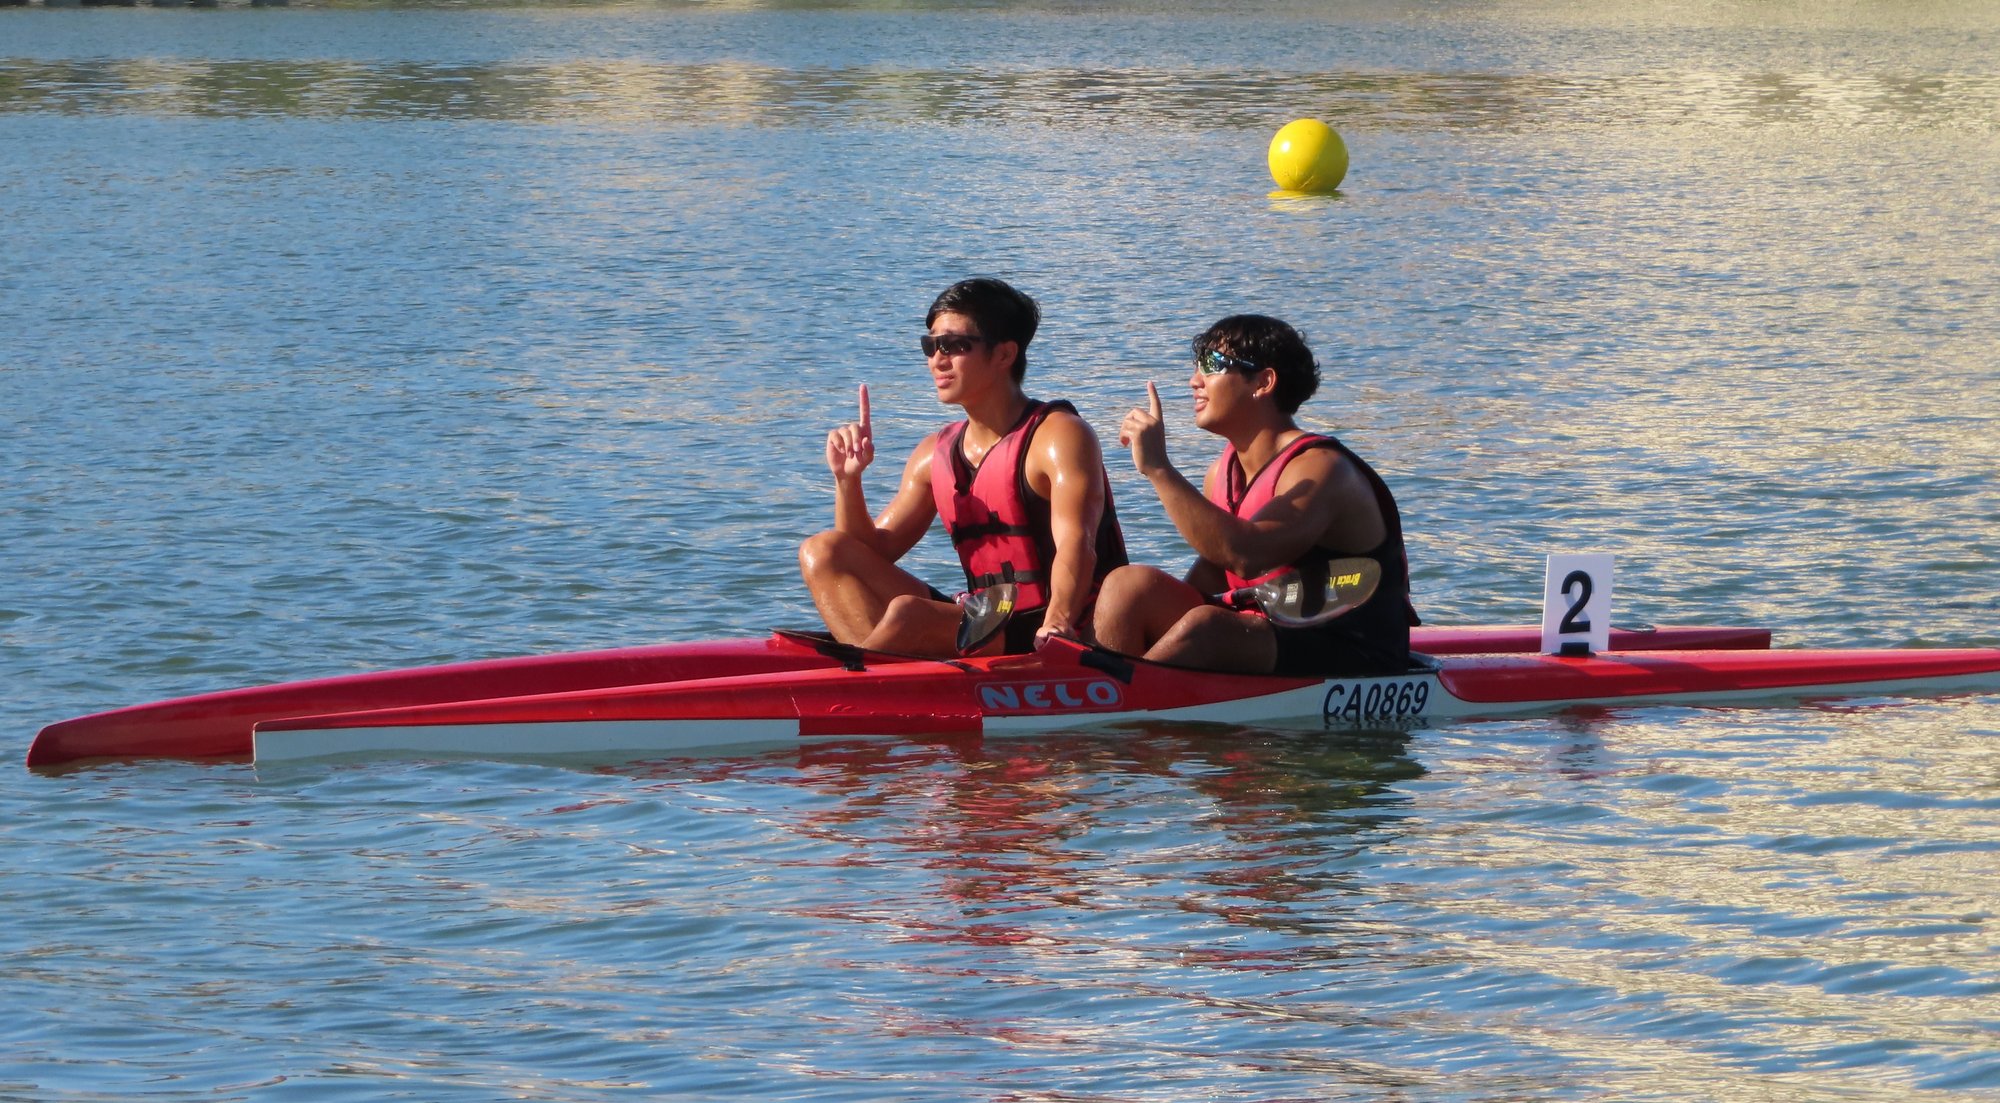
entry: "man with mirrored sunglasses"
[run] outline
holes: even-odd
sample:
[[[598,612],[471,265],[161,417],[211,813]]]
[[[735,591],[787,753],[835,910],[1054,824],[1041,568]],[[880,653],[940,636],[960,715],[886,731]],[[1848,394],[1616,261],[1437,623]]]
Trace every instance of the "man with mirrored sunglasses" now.
[[[803,542],[799,555],[802,575],[829,630],[837,640],[873,650],[931,656],[957,655],[961,604],[897,565],[938,518],[943,520],[965,571],[968,593],[1009,581],[1015,588],[1014,612],[999,635],[980,651],[1027,652],[1043,634],[1081,634],[1104,576],[1127,561],[1097,437],[1069,403],[1031,400],[1023,390],[1028,346],[1040,324],[1035,300],[996,278],[975,278],[954,283],[932,302],[919,343],[939,402],[962,407],[966,417],[925,437],[908,455],[896,494],[880,514],[871,518],[860,478],[875,457],[867,385],[859,387],[859,420],[829,432],[825,456],[835,484],[835,525]]]
[[[1233,315],[1194,338],[1192,387],[1196,425],[1228,441],[1198,490],[1170,463],[1158,389],[1148,382],[1148,407],[1128,412],[1119,436],[1197,559],[1182,579],[1148,566],[1126,566],[1107,578],[1096,613],[1095,636],[1104,647],[1164,663],[1212,670],[1311,677],[1402,672],[1409,664],[1409,627],[1419,622],[1409,599],[1408,567],[1398,507],[1386,483],[1366,462],[1335,438],[1304,431],[1293,417],[1320,384],[1320,370],[1304,338],[1288,324],[1265,315]],[[1355,557],[1375,559],[1381,569],[1379,586],[1358,608],[1324,624],[1279,626],[1255,608],[1235,608],[1213,598],[1292,571],[1323,585],[1329,562]]]

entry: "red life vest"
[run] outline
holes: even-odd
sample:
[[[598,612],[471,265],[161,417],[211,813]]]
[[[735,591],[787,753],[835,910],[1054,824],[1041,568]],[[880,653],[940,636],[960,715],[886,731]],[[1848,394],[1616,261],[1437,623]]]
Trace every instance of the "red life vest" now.
[[[968,422],[954,422],[938,434],[930,470],[934,501],[964,568],[968,589],[976,591],[1009,579],[1018,585],[1017,611],[1030,611],[1047,605],[1049,574],[1055,558],[1050,503],[1031,489],[1027,474],[1028,447],[1037,428],[1054,410],[1076,413],[1068,402],[1030,402],[1020,420],[987,451],[976,469],[968,464],[960,447]],[[1106,498],[1096,537],[1096,566],[1091,588],[1092,597],[1108,572],[1128,562],[1106,477]]]
[[[1233,445],[1226,446],[1222,460],[1225,478],[1209,499],[1239,518],[1250,519],[1274,499],[1283,468],[1299,455],[1314,448],[1332,448],[1356,466],[1369,483],[1385,525],[1385,538],[1376,548],[1358,554],[1381,563],[1383,583],[1372,598],[1347,618],[1358,623],[1378,618],[1389,619],[1392,610],[1399,606],[1405,627],[1421,623],[1409,598],[1408,564],[1398,507],[1387,485],[1371,466],[1334,437],[1305,433],[1287,445],[1252,478],[1247,479]],[[1249,586],[1294,568],[1307,573],[1339,556],[1316,544],[1294,561],[1250,580],[1224,569],[1231,590]]]

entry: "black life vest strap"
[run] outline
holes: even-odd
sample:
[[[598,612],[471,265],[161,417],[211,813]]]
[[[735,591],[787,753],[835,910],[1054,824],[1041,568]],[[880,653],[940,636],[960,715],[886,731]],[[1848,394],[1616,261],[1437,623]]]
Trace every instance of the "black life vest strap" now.
[[[1035,530],[1029,526],[1019,525],[1008,525],[997,522],[986,522],[981,524],[967,525],[949,531],[953,545],[960,545],[982,538],[999,535],[1032,535]]]
[[[1004,582],[1041,584],[1046,581],[1046,573],[1038,571],[1017,571],[1010,564],[1001,572],[994,572],[978,575],[969,580],[971,589],[976,591]]]

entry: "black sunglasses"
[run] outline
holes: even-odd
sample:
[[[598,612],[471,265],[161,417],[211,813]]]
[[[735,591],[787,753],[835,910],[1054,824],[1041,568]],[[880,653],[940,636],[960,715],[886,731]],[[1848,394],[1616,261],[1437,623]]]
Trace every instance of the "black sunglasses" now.
[[[1233,368],[1249,374],[1262,370],[1262,366],[1252,361],[1226,355],[1215,349],[1208,349],[1195,357],[1195,366],[1202,376],[1214,376],[1226,373]]]
[[[954,334],[943,334],[937,335],[925,334],[920,339],[920,347],[927,358],[941,351],[950,356],[963,355],[971,351],[976,344],[991,344],[985,337]]]

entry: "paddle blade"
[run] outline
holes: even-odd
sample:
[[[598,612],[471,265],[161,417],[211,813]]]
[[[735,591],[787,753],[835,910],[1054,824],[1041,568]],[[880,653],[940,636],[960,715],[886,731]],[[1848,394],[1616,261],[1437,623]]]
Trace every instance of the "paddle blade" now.
[[[1248,588],[1248,597],[1259,605],[1273,624],[1285,627],[1309,627],[1329,622],[1354,610],[1371,598],[1380,583],[1381,567],[1376,560],[1356,557],[1330,561],[1323,577],[1316,570],[1309,575],[1291,571]]]
[[[1016,583],[1002,582],[966,595],[962,602],[963,615],[958,629],[956,641],[958,651],[962,656],[979,650],[1004,628],[1013,613],[1018,595]]]

